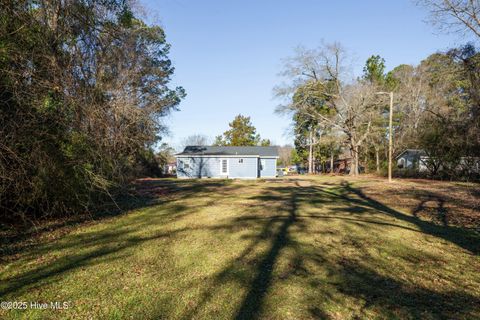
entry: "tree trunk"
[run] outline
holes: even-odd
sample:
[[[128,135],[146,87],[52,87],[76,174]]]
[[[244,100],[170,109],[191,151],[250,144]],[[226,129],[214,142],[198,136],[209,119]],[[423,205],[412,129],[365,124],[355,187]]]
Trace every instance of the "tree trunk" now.
[[[351,147],[351,160],[350,171],[349,175],[353,176],[357,176],[358,174],[358,146],[355,146],[355,145]]]
[[[334,158],[334,154],[332,150],[331,154],[330,163],[330,173],[333,174],[334,170],[333,172]]]
[[[365,173],[368,173],[368,153],[366,152],[364,160],[365,166]]]
[[[309,154],[308,169],[308,173],[311,174],[312,174],[313,170],[312,165],[313,167],[313,133],[314,132],[310,131],[309,144]]]
[[[355,166],[355,170],[356,170],[354,174],[356,177],[359,173],[359,157],[358,146],[355,151],[356,155],[355,162],[356,160]]]
[[[316,139],[314,134],[312,134],[311,145],[312,143],[312,164],[313,174],[316,174],[318,169],[317,167],[315,155],[315,147],[317,143]]]
[[[376,160],[376,171],[378,175],[380,172],[380,164],[379,153],[379,149],[377,148],[375,148]]]

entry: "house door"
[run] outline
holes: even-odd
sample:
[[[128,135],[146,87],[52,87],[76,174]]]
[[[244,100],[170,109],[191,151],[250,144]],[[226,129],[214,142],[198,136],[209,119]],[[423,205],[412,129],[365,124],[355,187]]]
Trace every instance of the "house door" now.
[[[259,159],[258,162],[258,177],[262,177],[263,176],[263,172],[265,169],[266,164],[266,160],[264,159]]]
[[[228,176],[229,172],[228,167],[228,159],[221,159],[220,164],[220,174]]]

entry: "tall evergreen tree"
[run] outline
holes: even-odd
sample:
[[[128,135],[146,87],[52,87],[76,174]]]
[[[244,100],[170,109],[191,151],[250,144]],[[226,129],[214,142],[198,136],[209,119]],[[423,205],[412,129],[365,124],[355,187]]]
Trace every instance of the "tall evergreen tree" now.
[[[256,146],[258,145],[267,146],[271,144],[270,140],[266,139],[261,139],[259,134],[257,134],[255,126],[251,122],[250,118],[240,114],[235,117],[233,121],[229,123],[230,129],[224,132],[223,135],[217,136],[215,139],[214,145],[235,146]]]
[[[378,55],[373,55],[368,58],[365,65],[363,70],[364,74],[363,73],[363,78],[372,83],[381,86],[385,83],[385,60]]]

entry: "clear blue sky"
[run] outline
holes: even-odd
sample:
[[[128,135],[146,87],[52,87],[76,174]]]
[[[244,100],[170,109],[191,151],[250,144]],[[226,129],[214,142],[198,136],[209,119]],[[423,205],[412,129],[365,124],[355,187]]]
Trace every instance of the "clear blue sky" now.
[[[278,74],[282,59],[292,54],[294,48],[299,45],[310,47],[317,46],[323,39],[327,42],[339,41],[351,54],[356,61],[355,72],[359,75],[366,59],[373,54],[379,54],[385,59],[388,70],[402,63],[416,64],[435,51],[444,50],[463,43],[458,37],[439,34],[432,26],[424,22],[427,18],[426,10],[415,6],[412,0],[317,1],[309,0],[216,0],[140,0],[144,7],[166,31],[167,39],[172,46],[170,55],[175,67],[174,83],[184,87],[188,96],[180,105],[180,111],[174,113],[165,120],[172,134],[164,140],[177,148],[183,138],[193,134],[203,134],[212,138],[226,130],[230,121],[239,113],[250,116],[260,135],[279,144],[291,143],[294,139],[286,134],[291,120],[274,114],[274,109],[279,102],[273,98],[272,89],[282,81]]]

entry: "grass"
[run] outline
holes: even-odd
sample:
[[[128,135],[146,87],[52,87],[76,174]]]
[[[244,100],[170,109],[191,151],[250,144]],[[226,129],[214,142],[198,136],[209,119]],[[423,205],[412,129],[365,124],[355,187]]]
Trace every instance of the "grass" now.
[[[166,180],[143,181],[140,190],[157,201],[126,214],[77,227],[58,239],[44,239],[36,246],[30,246],[0,264],[0,301],[69,302],[69,308],[62,310],[0,310],[0,318],[47,319],[79,318],[138,319],[400,319],[480,319],[480,239],[478,233],[478,208],[474,202],[468,202],[469,190],[478,190],[478,185],[440,184],[434,186],[414,180],[390,185],[379,179],[349,179],[341,177],[293,177],[277,181]],[[446,188],[459,188],[455,193],[445,192]],[[456,219],[458,215],[469,219]]]

